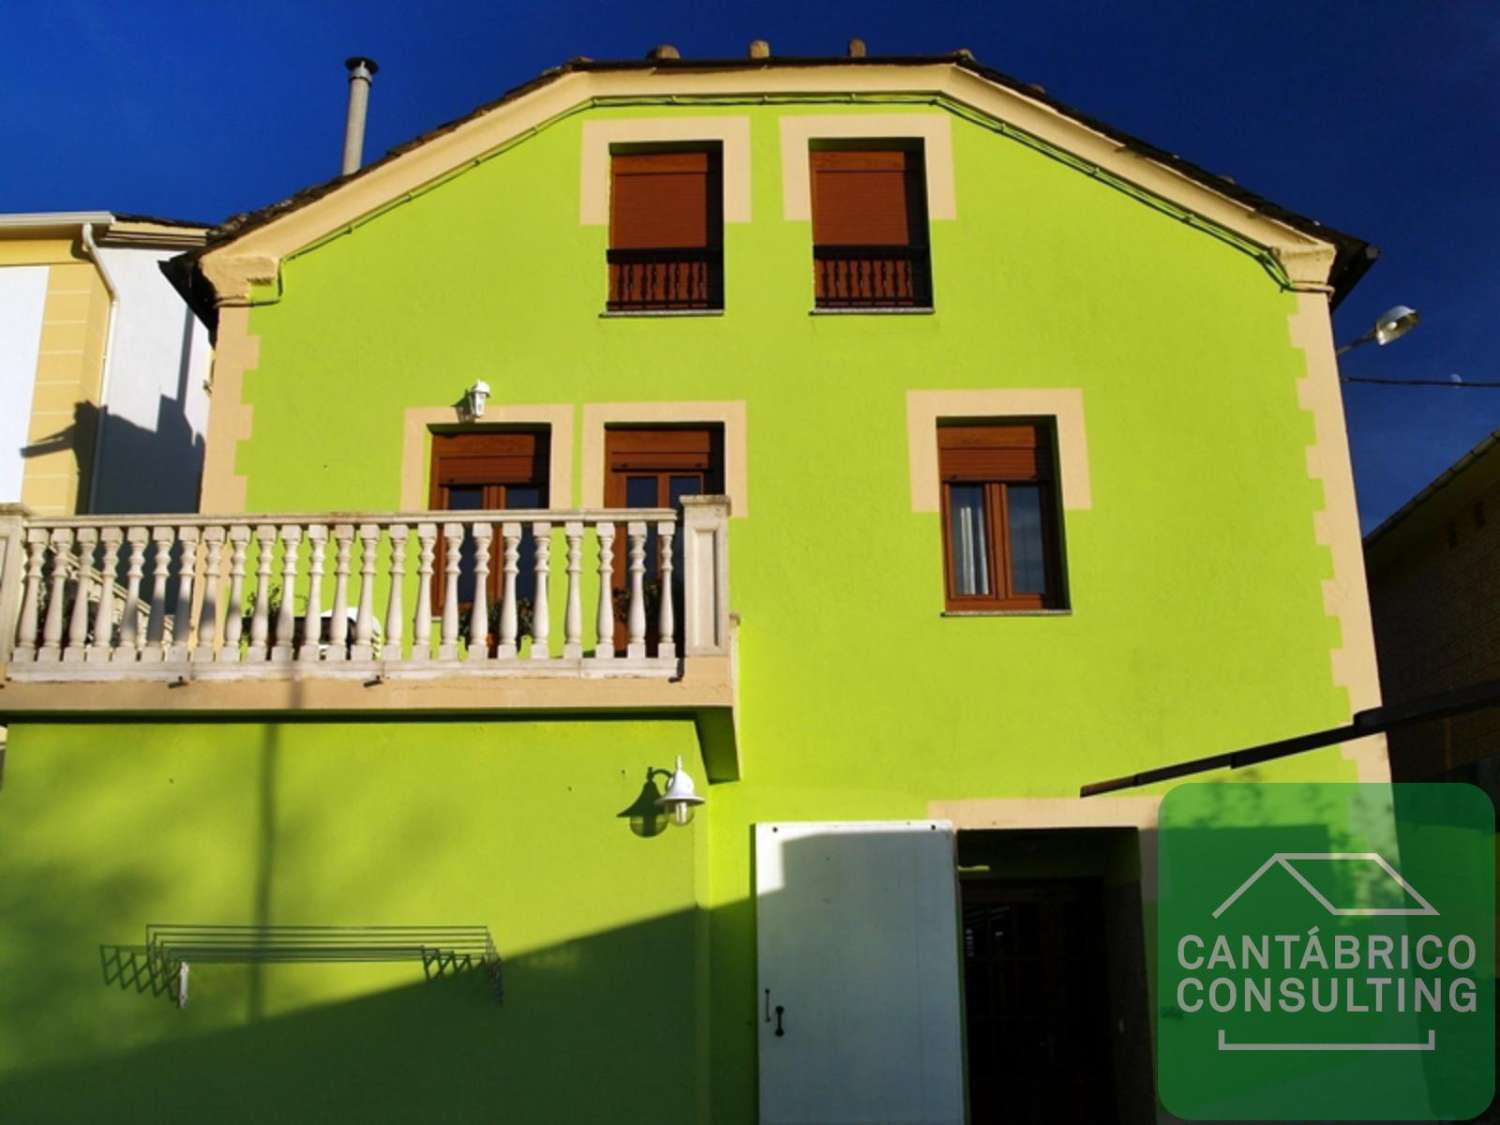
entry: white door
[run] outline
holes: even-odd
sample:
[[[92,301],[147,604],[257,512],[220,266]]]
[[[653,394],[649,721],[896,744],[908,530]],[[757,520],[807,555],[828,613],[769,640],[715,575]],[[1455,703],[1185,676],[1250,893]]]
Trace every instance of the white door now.
[[[964,1109],[954,835],[947,822],[764,823],[756,827],[760,1116],[763,1125],[962,1125]]]

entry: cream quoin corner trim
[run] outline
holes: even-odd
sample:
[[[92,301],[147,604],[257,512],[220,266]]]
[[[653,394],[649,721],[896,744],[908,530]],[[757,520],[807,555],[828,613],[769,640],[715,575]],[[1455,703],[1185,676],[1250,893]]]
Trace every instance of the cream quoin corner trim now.
[[[746,417],[746,403],[742,400],[711,402],[645,402],[584,404],[582,416],[582,508],[603,508],[605,468],[604,448],[606,427],[612,425],[648,425],[721,424],[724,430],[725,490],[731,501],[730,515],[733,520],[748,516]]]
[[[751,221],[750,125],[749,117],[717,116],[672,116],[664,117],[586,121],[582,128],[582,149],[580,163],[580,226],[608,225],[609,215],[611,146],[628,144],[718,142],[722,147],[723,221],[727,223],[747,223]]]
[[[1333,682],[1346,689],[1351,712],[1380,706],[1381,694],[1354,483],[1328,301],[1319,294],[1296,294],[1297,310],[1288,318],[1291,345],[1305,354],[1306,375],[1296,383],[1299,406],[1313,415],[1316,442],[1306,449],[1308,476],[1322,483],[1325,507],[1314,515],[1315,541],[1331,550],[1333,577],[1322,582],[1325,611],[1339,622],[1342,647],[1331,653]],[[1390,782],[1390,775],[1385,736],[1377,735],[1343,745],[1343,755],[1355,764],[1359,782]]]
[[[466,165],[489,157],[517,138],[580,109],[643,98],[734,99],[756,102],[764,99],[856,95],[867,99],[884,95],[944,99],[1004,124],[1215,224],[1274,254],[1296,286],[1326,287],[1336,248],[1143,154],[1123,148],[1117,140],[1039,100],[947,62],[923,65],[813,66],[763,69],[586,71],[568,72],[432,137],[394,159],[375,165],[322,195],[213,248],[198,260],[221,305],[248,302],[254,282],[274,282],[282,259],[429,186]]]
[[[216,514],[232,514],[246,511],[248,480],[235,472],[235,459],[239,443],[251,438],[252,407],[243,401],[243,376],[259,363],[260,339],[249,330],[250,309],[242,307],[227,307],[220,311],[212,368],[212,389],[205,450],[200,511]]]
[[[574,409],[570,404],[525,405],[495,404],[492,400],[486,408],[483,422],[464,423],[454,405],[408,408],[403,415],[400,509],[409,512],[424,511],[429,505],[430,436],[435,431],[473,433],[524,425],[544,425],[550,428],[548,474],[549,507],[566,508],[573,505],[573,429]]]
[[[1064,510],[1090,510],[1092,502],[1082,388],[929,391],[907,391],[907,432],[912,512],[940,512],[940,500],[936,431],[939,421],[965,419],[1054,418],[1057,430],[1060,489]]]
[[[789,221],[810,221],[811,215],[809,144],[815,140],[877,139],[888,140],[920,139],[923,143],[928,215],[929,220],[940,221],[957,219],[950,117],[948,113],[908,114],[785,115],[780,118],[780,141],[783,195],[783,218]]]

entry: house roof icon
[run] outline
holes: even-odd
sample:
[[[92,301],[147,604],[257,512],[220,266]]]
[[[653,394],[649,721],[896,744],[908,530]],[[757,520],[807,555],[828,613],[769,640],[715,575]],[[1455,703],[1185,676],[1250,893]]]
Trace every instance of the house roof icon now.
[[[1211,913],[1217,919],[1274,867],[1280,867],[1288,873],[1332,916],[1437,916],[1439,912],[1387,861],[1377,852],[1277,852],[1272,855]],[[1298,862],[1355,862],[1374,863],[1419,906],[1383,907],[1337,907],[1293,865]]]

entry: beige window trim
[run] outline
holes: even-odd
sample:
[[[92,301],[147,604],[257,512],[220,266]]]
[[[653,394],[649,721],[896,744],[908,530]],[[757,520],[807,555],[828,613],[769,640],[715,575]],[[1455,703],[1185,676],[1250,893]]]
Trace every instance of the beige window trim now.
[[[584,404],[582,420],[582,506],[586,508],[603,507],[605,466],[604,451],[606,426],[618,424],[722,424],[724,432],[725,489],[731,500],[731,519],[748,516],[746,417],[746,403],[742,400],[712,402],[649,402]]]
[[[596,120],[583,123],[580,168],[580,226],[606,226],[609,220],[610,146],[621,144],[677,142],[718,142],[722,148],[723,216],[724,223],[746,223],[751,221],[750,152],[750,122],[748,117],[720,116],[674,116],[655,118]]]
[[[410,408],[404,412],[400,510],[410,512],[428,509],[431,438],[434,426],[458,432],[476,432],[519,425],[544,425],[550,428],[548,480],[549,506],[555,508],[573,507],[572,455],[573,447],[573,406],[566,404],[540,405],[497,405],[489,403],[482,422],[462,424],[456,408],[452,405]]]
[[[811,221],[809,146],[813,140],[884,139],[919,139],[923,142],[928,214],[929,220],[942,221],[957,219],[951,135],[951,115],[945,113],[912,114],[786,115],[780,118],[780,133],[784,218],[789,221]]]
[[[1092,504],[1082,390],[1077,388],[930,391],[908,391],[907,395],[908,454],[912,512],[940,512],[940,498],[936,431],[939,420],[960,419],[1055,418],[1061,494],[1063,510],[1089,510]]]

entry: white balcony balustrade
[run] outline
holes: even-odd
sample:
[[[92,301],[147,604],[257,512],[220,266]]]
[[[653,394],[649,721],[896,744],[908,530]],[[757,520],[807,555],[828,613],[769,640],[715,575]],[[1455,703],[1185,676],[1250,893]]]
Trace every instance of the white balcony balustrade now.
[[[0,656],[12,681],[470,676],[676,677],[693,658],[728,656],[727,499],[691,496],[681,508],[447,513],[34,518],[17,509],[0,510]]]

